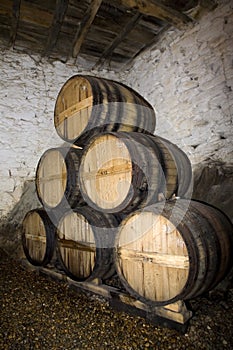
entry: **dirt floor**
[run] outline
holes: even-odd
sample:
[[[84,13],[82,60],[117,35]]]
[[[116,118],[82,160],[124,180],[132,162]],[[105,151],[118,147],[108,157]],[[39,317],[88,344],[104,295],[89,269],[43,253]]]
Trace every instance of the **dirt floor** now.
[[[0,350],[18,350],[37,349],[45,350],[86,349],[94,350],[105,349],[186,349],[209,349],[214,350],[233,349],[233,290],[230,289],[227,293],[212,293],[212,296],[199,298],[190,302],[190,306],[194,312],[185,335],[167,328],[152,325],[143,318],[114,310],[110,307],[108,301],[93,295],[78,292],[70,288],[66,283],[54,281],[31,271],[25,270],[19,262],[12,259],[0,250]]]

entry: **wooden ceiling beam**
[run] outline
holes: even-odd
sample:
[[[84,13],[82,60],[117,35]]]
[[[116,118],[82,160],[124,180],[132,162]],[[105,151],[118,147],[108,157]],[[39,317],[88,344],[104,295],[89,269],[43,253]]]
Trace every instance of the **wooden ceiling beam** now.
[[[73,50],[72,54],[75,59],[78,55],[80,51],[82,44],[93,21],[103,0],[92,0],[85,14],[84,15],[83,19],[79,25],[78,31],[77,31],[74,42],[73,46]]]
[[[130,20],[119,34],[113,41],[105,50],[95,65],[94,68],[101,67],[104,63],[107,58],[111,56],[115,49],[129,33],[132,30],[142,17],[143,15],[139,13],[136,13]]]
[[[69,0],[56,0],[56,7],[54,13],[52,24],[46,46],[45,53],[46,54],[50,54],[48,53],[52,50],[56,43],[62,26],[65,15],[67,11]]]
[[[20,12],[21,0],[14,0],[12,6],[12,19],[10,35],[9,45],[12,46],[14,46],[15,40],[16,40],[17,30],[19,22]]]
[[[154,17],[162,20],[166,22],[179,29],[183,28],[185,24],[189,23],[193,20],[185,14],[171,8],[160,3],[159,1],[153,0],[153,2],[149,0],[117,0],[117,2],[121,5],[130,9],[136,10],[141,13],[145,15]]]

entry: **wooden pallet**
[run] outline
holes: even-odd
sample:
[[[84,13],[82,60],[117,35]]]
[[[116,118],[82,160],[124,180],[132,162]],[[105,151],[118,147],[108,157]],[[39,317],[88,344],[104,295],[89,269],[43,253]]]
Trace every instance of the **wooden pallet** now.
[[[27,259],[21,259],[23,268],[30,270],[54,280],[66,283],[71,288],[75,290],[80,290],[98,295],[102,297],[108,301],[110,307],[117,311],[123,311],[129,314],[145,318],[148,322],[157,326],[168,327],[166,328],[174,329],[182,333],[186,332],[190,320],[192,316],[192,311],[188,310],[184,301],[180,300],[174,303],[163,306],[151,307],[129,295],[127,292],[123,291],[118,288],[105,284],[99,279],[92,280],[91,282],[77,282],[68,277],[64,273],[53,266],[43,267],[38,267],[30,264]]]

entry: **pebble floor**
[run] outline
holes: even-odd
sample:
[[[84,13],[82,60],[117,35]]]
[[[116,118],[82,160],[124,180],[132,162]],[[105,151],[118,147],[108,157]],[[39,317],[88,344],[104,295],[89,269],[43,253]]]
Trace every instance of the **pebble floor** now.
[[[101,298],[71,289],[64,283],[51,280],[32,271],[25,270],[19,262],[12,259],[0,250],[0,350],[31,350],[35,349],[46,350],[87,349],[91,350],[112,349],[126,350],[141,349],[206,349],[216,350],[233,349],[233,290],[229,290],[226,295],[199,298],[189,303],[194,313],[185,335],[170,329],[152,325],[142,318],[135,316],[131,316],[126,313],[113,310],[106,301]]]

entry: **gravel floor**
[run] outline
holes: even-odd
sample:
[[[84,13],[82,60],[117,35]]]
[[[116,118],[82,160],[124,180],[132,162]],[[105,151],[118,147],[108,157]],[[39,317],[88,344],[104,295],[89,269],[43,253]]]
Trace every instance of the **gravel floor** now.
[[[233,333],[232,322],[233,290],[229,291],[226,296],[217,296],[210,298],[201,298],[191,302],[191,306],[195,313],[189,324],[187,333],[183,335],[174,330],[154,326],[146,322],[143,318],[130,316],[126,313],[114,311],[108,306],[108,302],[97,297],[79,293],[70,288],[64,283],[53,281],[43,276],[39,276],[34,272],[25,271],[19,263],[11,259],[0,251],[0,296],[1,300],[0,313],[0,349],[15,349],[19,350],[36,349],[47,350],[64,349],[88,349],[92,350],[101,349],[189,349],[233,349]]]

